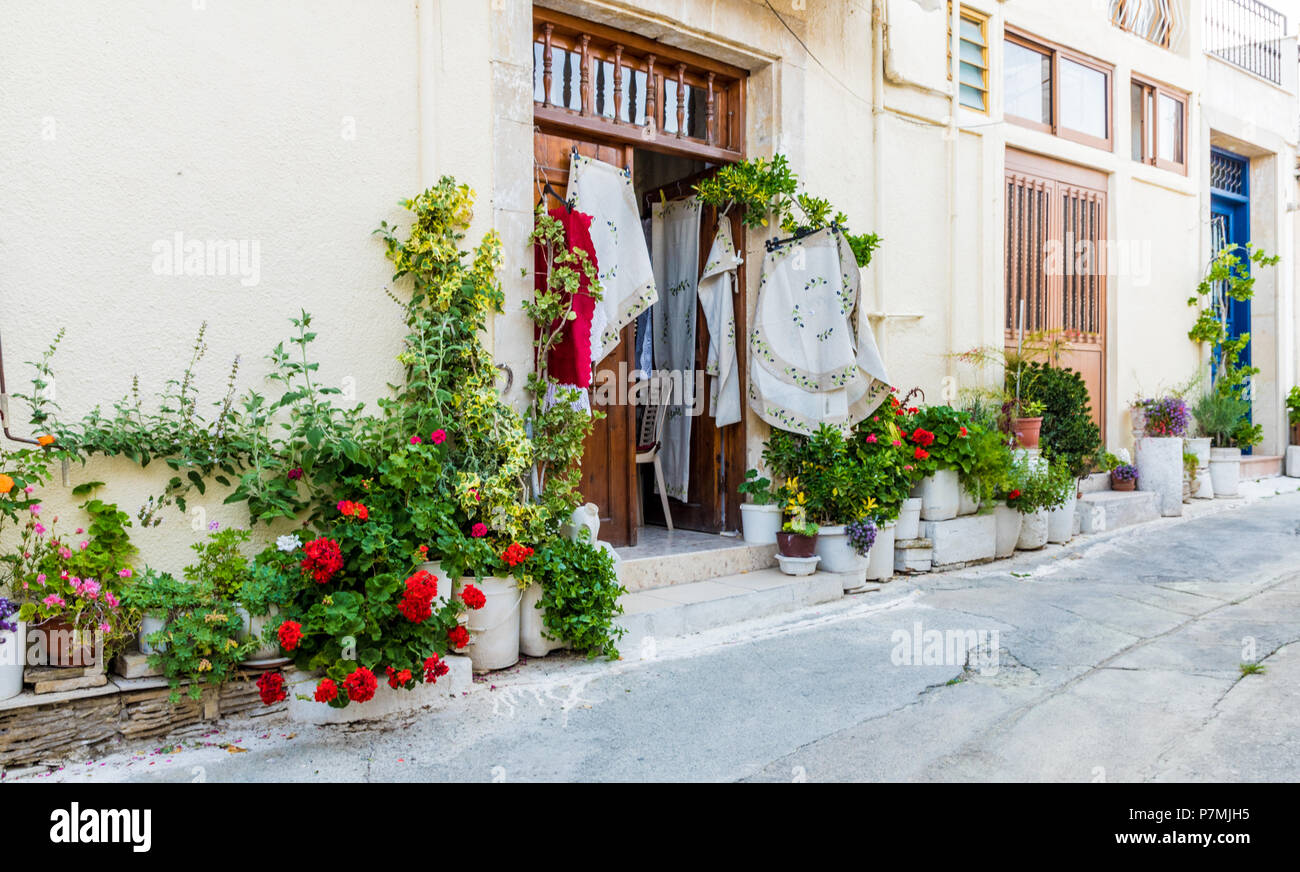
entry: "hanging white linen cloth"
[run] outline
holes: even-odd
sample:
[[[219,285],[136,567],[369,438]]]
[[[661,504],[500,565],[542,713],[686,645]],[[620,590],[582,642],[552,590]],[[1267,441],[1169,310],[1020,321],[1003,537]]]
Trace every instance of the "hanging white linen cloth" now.
[[[705,374],[712,377],[710,385],[710,414],[714,417],[716,427],[721,428],[741,421],[741,411],[733,300],[737,279],[736,271],[743,259],[736,250],[732,237],[730,220],[723,216],[720,221],[699,282],[698,295],[709,335]]]
[[[596,254],[602,298],[595,305],[592,327],[592,356],[593,366],[610,353],[619,343],[620,331],[657,300],[654,276],[629,173],[618,167],[572,152],[567,196],[574,208],[592,215],[591,235]]]
[[[836,228],[825,228],[765,254],[759,285],[759,294],[749,340],[750,360],[749,402],[752,409],[774,428],[811,435],[823,422],[846,430],[874,411],[888,394],[887,376],[869,326],[858,330],[859,270],[848,242]]]
[[[695,405],[695,360],[701,207],[697,197],[686,198],[652,205],[652,260],[655,284],[663,291],[658,301],[651,309],[653,324],[653,353],[656,372],[667,371],[673,390],[670,403],[664,411],[667,417],[660,452],[665,490],[670,497],[686,501],[689,487],[691,423]]]

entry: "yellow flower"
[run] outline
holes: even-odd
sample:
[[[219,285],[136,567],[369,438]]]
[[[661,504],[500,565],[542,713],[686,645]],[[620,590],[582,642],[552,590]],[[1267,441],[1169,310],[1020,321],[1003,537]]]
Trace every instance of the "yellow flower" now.
[[[197,666],[197,670],[201,672],[212,670],[212,665],[208,659],[205,658],[200,660]]]

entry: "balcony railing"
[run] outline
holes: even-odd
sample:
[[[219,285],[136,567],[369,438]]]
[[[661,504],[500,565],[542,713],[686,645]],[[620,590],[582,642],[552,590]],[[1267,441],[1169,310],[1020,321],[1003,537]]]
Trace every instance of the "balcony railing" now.
[[[1282,13],[1256,0],[1206,0],[1205,9],[1206,51],[1278,85],[1282,84],[1283,62],[1282,44],[1286,33],[1286,18]]]

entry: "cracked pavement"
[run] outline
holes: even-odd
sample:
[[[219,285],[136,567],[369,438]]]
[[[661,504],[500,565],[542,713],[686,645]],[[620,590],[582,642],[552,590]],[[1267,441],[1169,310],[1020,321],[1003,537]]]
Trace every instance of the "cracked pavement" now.
[[[559,653],[487,677],[469,694],[437,710],[351,727],[303,727],[270,717],[239,720],[163,754],[152,745],[24,778],[76,781],[443,781],[878,780],[901,781],[1249,781],[1300,780],[1300,494],[1294,491],[1205,517],[1167,519],[975,568],[895,580],[877,592],[681,639],[657,640],[654,660],[591,663]],[[946,635],[939,662],[899,665],[899,651],[911,648],[918,624]],[[948,650],[947,636],[968,641],[983,632],[995,665],[970,656],[965,643]],[[1249,659],[1262,663],[1264,672],[1245,676],[1240,666]]]

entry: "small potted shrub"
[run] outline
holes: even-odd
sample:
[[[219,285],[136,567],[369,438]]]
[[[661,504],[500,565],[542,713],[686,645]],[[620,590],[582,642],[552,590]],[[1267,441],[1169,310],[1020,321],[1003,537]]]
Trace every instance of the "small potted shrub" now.
[[[138,582],[124,593],[123,600],[127,605],[139,611],[142,617],[137,642],[140,653],[148,655],[158,653],[166,648],[166,627],[184,611],[197,605],[194,586],[167,573],[147,568]]]
[[[1138,478],[1138,470],[1134,465],[1121,463],[1110,470],[1111,488],[1116,491],[1134,491]]]
[[[1192,409],[1192,413],[1201,431],[1211,438],[1211,446],[1209,468],[1213,491],[1216,498],[1237,497],[1239,484],[1241,449],[1258,441],[1259,427],[1250,423],[1250,402],[1229,391],[1213,390],[1200,398]]]
[[[1012,473],[1012,480],[1017,484],[1012,492],[1016,497],[1008,496],[1008,503],[1022,514],[1022,524],[1016,547],[1021,550],[1036,550],[1043,547],[1049,540],[1049,511],[1063,505],[1066,500],[1066,489],[1064,485],[1072,486],[1072,481],[1062,479],[1059,472],[1054,473],[1051,464],[1043,460],[1033,461],[1028,458],[1021,458],[1016,461]]]
[[[785,498],[784,521],[781,531],[777,532],[778,560],[783,572],[790,575],[805,575],[814,571],[820,559],[815,553],[818,537],[818,525],[807,518],[807,496],[799,487],[798,478],[791,478],[783,485],[782,492]]]
[[[781,527],[781,509],[778,503],[778,498],[770,480],[760,474],[759,469],[749,469],[746,473],[744,481],[738,485],[738,490],[748,501],[741,504],[742,534],[745,542],[755,545],[768,545],[776,542],[776,535]]]

